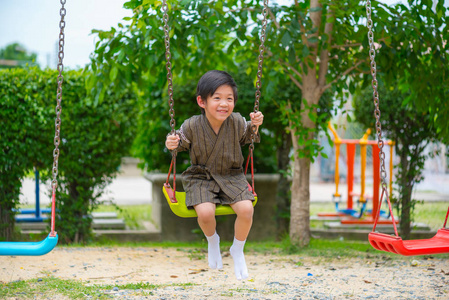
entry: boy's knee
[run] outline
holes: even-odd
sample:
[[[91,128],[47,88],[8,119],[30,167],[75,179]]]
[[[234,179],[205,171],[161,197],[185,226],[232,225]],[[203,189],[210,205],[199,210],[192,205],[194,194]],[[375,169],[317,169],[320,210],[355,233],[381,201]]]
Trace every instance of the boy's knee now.
[[[212,210],[200,210],[202,211],[197,211],[198,219],[198,220],[202,222],[206,222],[206,223],[214,221],[215,217],[215,212]]]
[[[252,201],[248,200],[250,201],[245,201],[245,205],[242,205],[239,209],[238,216],[247,219],[252,219],[253,217],[254,212],[254,208],[252,204]]]

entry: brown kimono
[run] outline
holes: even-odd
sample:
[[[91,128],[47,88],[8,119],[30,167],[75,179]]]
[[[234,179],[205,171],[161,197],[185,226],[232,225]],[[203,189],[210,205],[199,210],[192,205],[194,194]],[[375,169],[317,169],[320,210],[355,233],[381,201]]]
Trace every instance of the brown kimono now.
[[[205,202],[210,202],[220,204],[231,204],[243,200],[255,200],[253,195],[248,189],[248,183],[243,171],[244,160],[241,149],[242,146],[251,142],[251,122],[246,120],[238,113],[232,113],[223,123],[217,135],[215,133],[205,115],[197,115],[190,118],[185,121],[178,132],[181,138],[178,151],[190,151],[191,166],[183,174],[182,180],[186,196],[186,205],[190,207]],[[259,133],[256,137],[255,142],[261,141]]]

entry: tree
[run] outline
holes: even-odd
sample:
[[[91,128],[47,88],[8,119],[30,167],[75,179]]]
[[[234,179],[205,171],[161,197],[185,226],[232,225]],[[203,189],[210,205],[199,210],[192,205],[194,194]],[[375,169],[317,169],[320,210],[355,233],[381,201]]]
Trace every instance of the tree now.
[[[0,68],[6,68],[19,66],[23,66],[27,64],[32,65],[36,65],[37,53],[29,53],[24,47],[17,43],[12,43],[14,44],[7,45],[4,49],[0,49],[0,60],[4,60],[0,64]]]
[[[407,5],[399,4],[390,8],[391,20],[385,28],[389,38],[381,42],[381,47],[378,52],[378,68],[385,76],[386,85],[391,81],[399,84],[399,90],[408,95],[403,101],[403,105],[415,101],[415,108],[425,114],[431,114],[434,118],[434,126],[439,137],[444,143],[449,144],[449,105],[447,105],[447,99],[449,95],[449,70],[448,66],[449,54],[449,11],[442,0],[435,1],[429,0],[409,0]],[[398,82],[394,78],[399,78]]]

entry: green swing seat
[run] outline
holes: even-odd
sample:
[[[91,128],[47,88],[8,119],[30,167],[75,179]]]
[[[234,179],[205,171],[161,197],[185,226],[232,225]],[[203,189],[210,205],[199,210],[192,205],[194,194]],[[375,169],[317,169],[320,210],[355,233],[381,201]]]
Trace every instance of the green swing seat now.
[[[170,208],[174,214],[180,217],[187,218],[197,217],[196,210],[187,208],[185,201],[186,197],[186,192],[180,192],[176,191],[175,193],[169,184],[164,184],[162,189]],[[216,208],[215,215],[228,215],[235,214],[234,210],[228,205],[217,205]],[[253,195],[255,196],[255,201],[253,201],[253,206],[255,206],[258,199],[257,195]],[[251,185],[248,185],[249,190],[252,191]]]

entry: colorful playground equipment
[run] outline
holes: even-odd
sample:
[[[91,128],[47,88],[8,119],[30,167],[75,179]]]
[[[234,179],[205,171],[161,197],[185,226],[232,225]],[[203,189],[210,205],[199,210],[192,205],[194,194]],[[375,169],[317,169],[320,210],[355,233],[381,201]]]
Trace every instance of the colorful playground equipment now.
[[[335,180],[336,192],[332,196],[335,203],[336,213],[321,213],[317,216],[324,217],[354,217],[351,219],[341,219],[342,224],[346,223],[359,224],[373,223],[372,215],[376,215],[379,204],[380,171],[379,156],[379,148],[376,141],[368,140],[371,129],[367,130],[361,139],[341,139],[333,126],[329,121],[328,126],[334,137],[334,142],[336,150],[335,169]],[[340,149],[341,145],[346,145],[347,159],[347,195],[346,208],[339,207],[342,197],[339,191],[339,163]],[[373,176],[373,186],[372,195],[366,195],[366,180],[367,146],[372,146]],[[354,165],[356,149],[356,145],[360,145],[361,161],[361,189],[359,194],[354,190]],[[390,176],[389,187],[391,195],[392,189],[393,164],[390,163]],[[391,163],[393,158],[393,148],[394,142],[388,140],[386,144],[390,145],[390,161]],[[367,201],[371,199],[373,208],[372,210],[367,210]],[[360,208],[356,210],[354,207],[355,198],[360,205]],[[381,210],[381,216],[387,219],[389,215]],[[384,223],[391,223],[390,221],[381,219],[377,222]],[[372,217],[369,219],[361,219],[365,214]]]
[[[40,206],[40,187],[39,189],[40,179],[39,170],[35,168],[35,209],[21,209],[17,210],[16,222],[44,222],[49,218],[45,215],[51,213],[51,209],[41,209]]]

